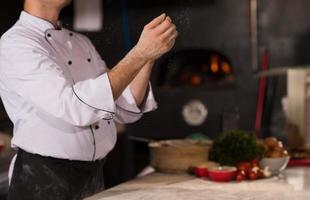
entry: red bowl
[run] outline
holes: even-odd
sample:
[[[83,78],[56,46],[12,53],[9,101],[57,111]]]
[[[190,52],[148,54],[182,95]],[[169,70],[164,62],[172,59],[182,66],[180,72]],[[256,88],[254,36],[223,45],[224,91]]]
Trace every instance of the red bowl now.
[[[234,179],[235,179],[236,174],[237,172],[237,168],[235,167],[226,166],[222,166],[220,167],[213,167],[209,169],[209,176],[211,179],[212,180],[218,182],[228,182]]]
[[[203,167],[196,167],[194,170],[195,173],[197,177],[208,177],[208,172],[209,174],[208,169],[209,168]]]

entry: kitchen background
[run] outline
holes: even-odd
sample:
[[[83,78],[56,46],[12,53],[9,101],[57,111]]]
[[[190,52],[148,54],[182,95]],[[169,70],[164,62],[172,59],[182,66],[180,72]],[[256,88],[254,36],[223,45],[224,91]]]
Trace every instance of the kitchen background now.
[[[265,91],[259,89],[260,80],[257,75],[262,69],[286,66],[310,64],[310,21],[308,16],[309,0],[272,0],[170,0],[104,0],[102,6],[104,12],[103,29],[97,32],[82,32],[90,38],[110,68],[114,66],[126,53],[129,47],[137,42],[144,25],[156,16],[164,12],[171,16],[178,28],[180,35],[172,52],[166,55],[157,62],[152,75],[152,82],[159,107],[156,111],[145,115],[139,122],[126,126],[124,131],[119,135],[119,139],[116,147],[110,155],[106,167],[106,180],[109,187],[132,178],[148,164],[148,149],[146,143],[135,141],[134,137],[153,139],[183,138],[193,134],[202,134],[212,139],[228,126],[232,126],[249,131],[262,130],[258,132],[264,136],[274,135],[285,140],[285,118],[281,103],[282,98],[286,95],[286,76],[276,76],[268,77]],[[2,2],[0,14],[0,32],[1,36],[18,19],[22,6],[22,0],[11,0]],[[63,11],[61,19],[64,27],[72,29],[74,18],[74,6],[72,5]],[[0,117],[1,121],[0,126],[3,132],[12,133],[12,127],[3,108],[1,108]],[[214,59],[226,65],[216,66],[212,65]],[[265,100],[257,100],[265,93]],[[260,123],[259,113],[262,113],[262,122]],[[258,108],[258,104],[264,106]],[[205,108],[208,112],[206,117]]]

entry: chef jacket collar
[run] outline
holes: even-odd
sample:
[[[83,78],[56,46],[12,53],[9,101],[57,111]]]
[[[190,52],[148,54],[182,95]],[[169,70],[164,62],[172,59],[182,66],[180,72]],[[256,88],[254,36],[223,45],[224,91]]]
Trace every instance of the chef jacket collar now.
[[[37,29],[42,31],[45,32],[50,29],[61,29],[61,24],[59,20],[58,24],[57,22],[58,26],[57,28],[50,22],[46,20],[32,15],[24,11],[22,11],[20,16],[20,20],[25,21],[36,27]]]

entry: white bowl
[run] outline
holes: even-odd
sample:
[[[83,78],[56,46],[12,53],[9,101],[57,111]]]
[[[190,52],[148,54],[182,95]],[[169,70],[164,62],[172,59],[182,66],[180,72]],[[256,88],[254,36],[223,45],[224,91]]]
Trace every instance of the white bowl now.
[[[288,156],[285,157],[275,158],[263,158],[259,163],[259,164],[261,168],[269,167],[269,169],[273,176],[278,174],[285,169],[290,159],[290,157]]]

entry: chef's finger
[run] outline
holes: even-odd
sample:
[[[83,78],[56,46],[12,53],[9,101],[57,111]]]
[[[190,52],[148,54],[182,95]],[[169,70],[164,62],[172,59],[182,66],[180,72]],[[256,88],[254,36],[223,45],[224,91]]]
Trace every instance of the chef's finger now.
[[[173,23],[161,36],[164,40],[169,39],[171,36],[172,35],[176,32],[176,27]]]
[[[176,39],[178,35],[178,33],[176,32],[167,39],[166,38],[166,43],[168,46],[172,43],[170,42],[175,43]]]
[[[166,18],[166,14],[164,13],[154,19],[149,23],[145,26],[145,28],[152,29],[156,27],[162,23]]]
[[[169,15],[168,17],[167,15],[166,20],[167,20],[171,22],[172,24],[172,20]]]
[[[178,36],[178,31],[176,31],[169,37],[168,41],[170,41],[175,40]]]
[[[174,24],[169,21],[170,20],[166,18],[163,22],[154,29],[155,30],[157,34],[162,34],[168,30],[171,26],[174,26]]]
[[[166,51],[170,51],[173,47],[175,44],[175,39],[172,40],[168,43],[166,47]]]

